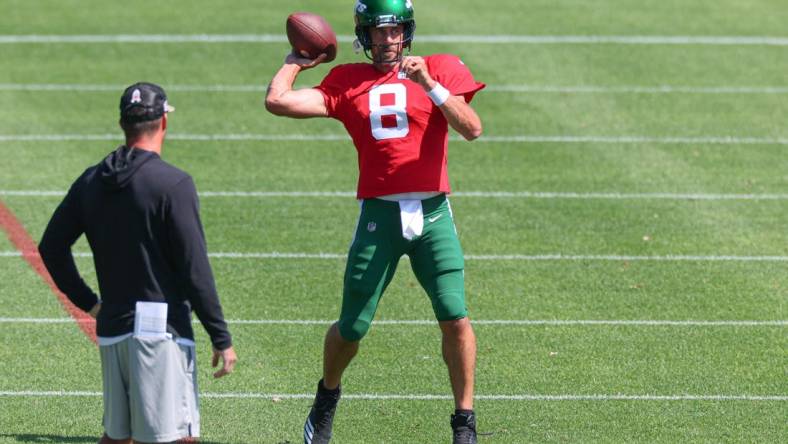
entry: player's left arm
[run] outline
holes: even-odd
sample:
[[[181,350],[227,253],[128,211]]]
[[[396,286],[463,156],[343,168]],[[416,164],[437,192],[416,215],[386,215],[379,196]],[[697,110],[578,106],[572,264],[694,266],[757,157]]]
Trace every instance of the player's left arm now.
[[[82,219],[80,204],[82,189],[82,176],[72,186],[64,199],[56,209],[46,229],[38,247],[41,259],[59,290],[65,294],[72,303],[95,318],[101,308],[101,302],[98,296],[83,280],[78,270],[71,250],[72,246],[85,231]]]
[[[432,92],[431,97],[435,103],[444,115],[451,127],[461,134],[465,139],[470,141],[479,137],[482,133],[482,123],[478,115],[462,95],[452,95],[443,89],[448,96],[441,96],[440,85],[431,77],[424,58],[416,56],[403,57],[402,68],[410,79],[421,85],[428,94]],[[434,90],[438,87],[438,91]]]

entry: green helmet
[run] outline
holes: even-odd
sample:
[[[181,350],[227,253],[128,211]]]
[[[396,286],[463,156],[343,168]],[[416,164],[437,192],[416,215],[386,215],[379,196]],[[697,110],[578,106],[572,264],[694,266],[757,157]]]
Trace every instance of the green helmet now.
[[[373,45],[368,30],[369,27],[374,27],[404,25],[404,36],[402,44],[403,48],[410,48],[415,30],[415,25],[413,5],[411,0],[357,0],[354,11],[356,24],[355,33],[359,42],[365,51],[369,51]]]

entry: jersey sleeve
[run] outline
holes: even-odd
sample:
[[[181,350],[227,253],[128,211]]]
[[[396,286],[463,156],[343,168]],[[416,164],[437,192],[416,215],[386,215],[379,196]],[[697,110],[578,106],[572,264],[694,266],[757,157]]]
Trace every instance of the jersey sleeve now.
[[[342,65],[332,68],[319,85],[314,87],[321,92],[324,98],[329,117],[335,118],[339,115],[341,106],[342,106],[347,88],[345,87],[344,82],[345,75],[343,73]]]
[[[447,54],[445,55],[438,55],[431,57],[429,68],[434,79],[447,89],[449,90],[452,95],[463,95],[465,99],[469,104],[475,94],[486,86],[484,83],[477,82],[468,68],[459,57]]]

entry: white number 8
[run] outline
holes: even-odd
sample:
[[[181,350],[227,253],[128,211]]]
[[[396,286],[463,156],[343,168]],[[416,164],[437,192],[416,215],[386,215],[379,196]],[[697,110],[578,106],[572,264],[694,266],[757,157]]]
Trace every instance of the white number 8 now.
[[[381,140],[405,137],[409,131],[409,127],[406,110],[407,94],[406,87],[402,84],[384,84],[371,89],[369,93],[369,103],[371,127],[373,137],[377,140]],[[383,116],[394,115],[396,118],[396,127],[383,127]],[[384,94],[393,94],[395,99],[394,104],[392,105],[381,106],[381,96]]]

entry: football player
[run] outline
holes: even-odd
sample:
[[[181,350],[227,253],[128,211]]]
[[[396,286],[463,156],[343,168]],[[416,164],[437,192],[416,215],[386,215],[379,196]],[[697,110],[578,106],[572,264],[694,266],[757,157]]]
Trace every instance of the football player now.
[[[476,422],[473,407],[473,389],[476,354],[476,339],[468,317],[464,289],[464,261],[447,195],[450,191],[447,169],[448,129],[449,125],[467,140],[477,139],[482,133],[481,119],[469,104],[475,94],[486,85],[475,81],[469,70],[457,56],[443,54],[420,57],[409,54],[415,31],[414,11],[411,0],[357,0],[355,7],[356,47],[363,50],[372,63],[343,64],[332,69],[317,87],[293,90],[294,81],[300,72],[318,65],[325,59],[325,54],[311,60],[294,53],[288,56],[268,87],[265,107],[273,114],[295,118],[330,117],[342,122],[352,139],[358,154],[359,175],[357,193],[361,209],[346,265],[341,313],[338,321],[329,328],[325,338],[323,378],[318,382],[315,400],[304,426],[304,443],[328,443],[331,437],[332,422],[340,395],[342,374],[358,351],[359,343],[370,327],[380,299],[396,270],[400,257],[407,254],[414,273],[429,297],[442,334],[442,354],[449,371],[456,409],[450,420],[454,443],[476,443]]]

